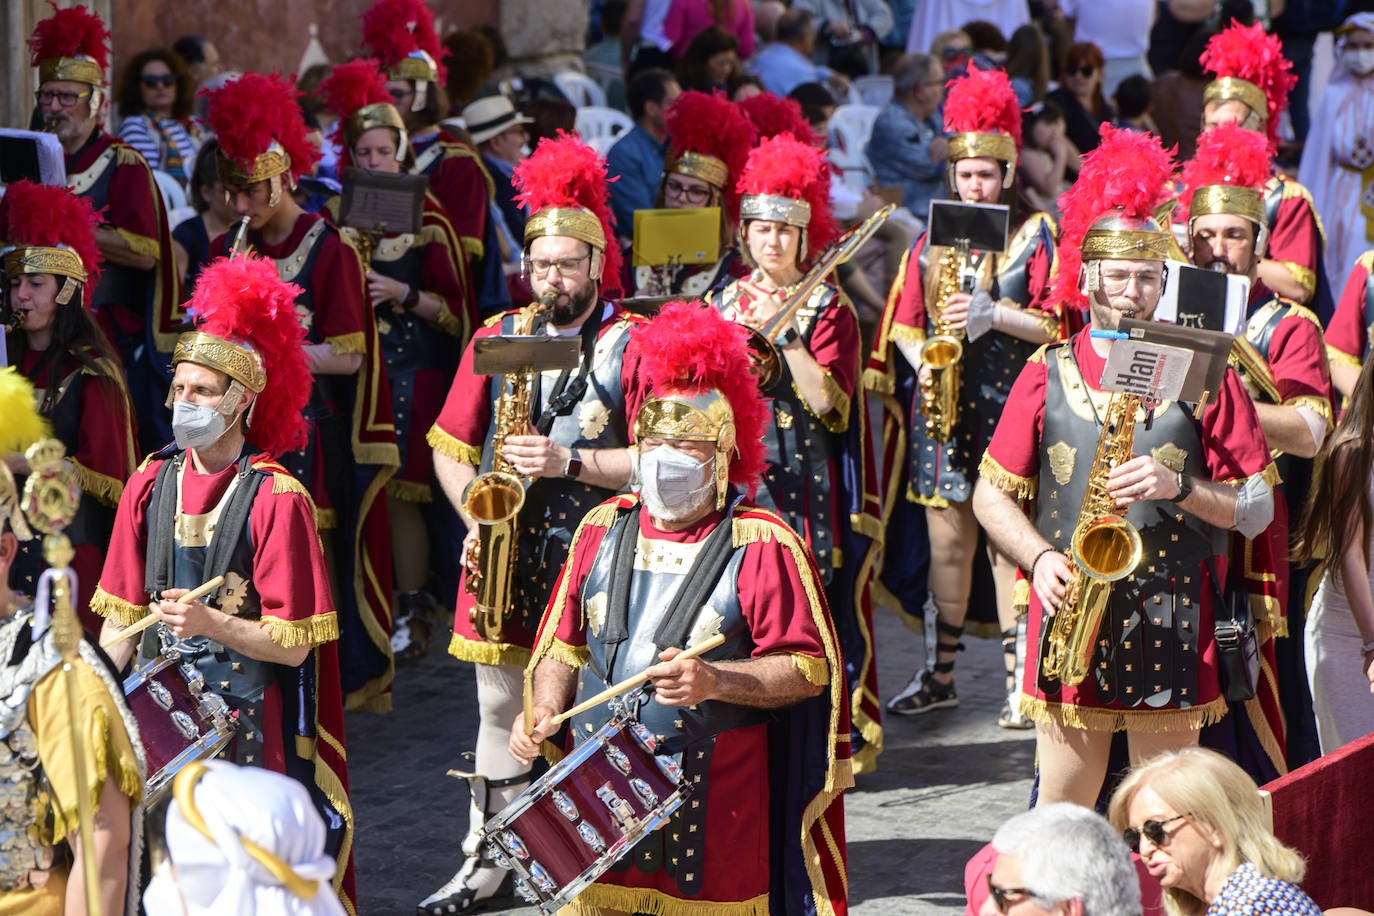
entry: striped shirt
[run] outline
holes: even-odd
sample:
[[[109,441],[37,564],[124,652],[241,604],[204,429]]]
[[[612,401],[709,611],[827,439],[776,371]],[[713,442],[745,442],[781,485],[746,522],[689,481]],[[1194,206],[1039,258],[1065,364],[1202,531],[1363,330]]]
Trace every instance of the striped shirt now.
[[[186,183],[195,165],[195,160],[200,144],[200,132],[194,125],[168,118],[155,123],[147,114],[131,115],[123,121],[119,130],[119,137],[142,154],[152,168],[167,172],[181,182]]]

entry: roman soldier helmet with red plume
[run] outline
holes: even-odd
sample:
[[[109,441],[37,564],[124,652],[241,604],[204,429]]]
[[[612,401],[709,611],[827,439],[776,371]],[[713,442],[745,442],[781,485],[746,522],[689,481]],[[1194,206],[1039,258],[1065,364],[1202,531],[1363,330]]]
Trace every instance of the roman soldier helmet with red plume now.
[[[1087,304],[1079,286],[1082,266],[1095,270],[1094,262],[1104,258],[1161,261],[1168,259],[1172,234],[1153,219],[1157,209],[1170,198],[1170,182],[1173,170],[1172,150],[1165,150],[1155,135],[1102,125],[1100,146],[1086,155],[1077,181],[1059,197],[1062,233],[1058,248],[1058,271],[1054,281],[1054,294],[1067,305],[1083,308]]]
[[[87,303],[101,273],[103,259],[95,242],[95,231],[100,221],[88,197],[79,196],[65,188],[43,185],[24,180],[9,185],[0,204],[0,253],[3,257],[5,275],[12,278],[25,274],[51,274],[63,281],[55,299],[59,305],[67,305],[80,289],[83,293],[77,304]]]
[[[82,82],[93,87],[91,108],[93,112],[99,109],[99,92],[105,81],[104,73],[108,64],[111,34],[101,19],[82,5],[60,9],[50,0],[54,15],[37,23],[29,40],[32,66],[39,68],[39,83],[58,80]]]
[[[756,138],[754,125],[738,105],[719,95],[688,91],[678,96],[667,109],[665,117],[669,151],[664,164],[664,177],[673,174],[687,175],[704,181],[722,196],[726,218],[731,226],[738,220],[739,197],[734,180],[741,172]]]
[[[768,92],[762,92],[738,102],[739,106],[753,124],[757,132],[759,141],[770,139],[783,133],[789,133],[802,142],[819,146],[821,141],[805,117],[801,105],[795,99],[780,97]]]
[[[1287,107],[1289,94],[1298,81],[1291,64],[1283,55],[1282,43],[1277,36],[1266,33],[1260,24],[1245,26],[1234,23],[1212,37],[1198,61],[1216,78],[1204,89],[1204,104],[1238,100],[1247,106],[1254,121],[1262,125],[1272,146],[1277,148],[1279,116]],[[1256,126],[1243,121],[1242,126]]]
[[[953,164],[961,159],[986,157],[1001,161],[1005,166],[1003,188],[1012,187],[1022,139],[1020,107],[1013,88],[1005,72],[1001,70],[980,70],[972,67],[966,74],[950,82],[943,108],[946,133],[950,133],[947,157],[950,164],[948,175],[949,187],[953,189]]]
[[[352,149],[362,135],[369,130],[380,127],[391,128],[397,132],[396,161],[404,161],[408,137],[404,123],[387,90],[378,62],[372,59],[360,59],[336,66],[318,88],[325,105],[338,117],[329,137],[340,151],[343,166],[352,165]]]
[[[1243,216],[1256,224],[1256,253],[1263,253],[1268,229],[1264,188],[1271,175],[1269,146],[1265,136],[1235,124],[1224,124],[1202,134],[1198,140],[1196,154],[1182,169],[1183,193],[1179,195],[1182,213],[1191,234],[1194,220],[1200,216],[1212,214],[1230,214]]]
[[[599,279],[603,293],[618,292],[620,282],[621,257],[612,227],[605,161],[596,151],[576,137],[560,130],[556,137],[543,139],[530,157],[515,166],[514,183],[519,192],[516,199],[530,215],[523,235],[526,248],[533,239],[543,236],[567,236],[585,241],[593,247],[591,277]]]
[[[321,154],[310,140],[297,100],[299,93],[293,84],[279,74],[267,75],[248,71],[207,94],[208,108],[207,120],[219,143],[217,162],[221,180],[229,185],[242,186],[265,180],[280,181],[279,176],[288,175],[292,186],[301,177],[309,173]],[[273,185],[274,199],[280,192],[279,184]]]
[[[307,440],[307,427],[303,412],[311,394],[313,379],[304,355],[305,332],[296,315],[295,299],[302,289],[279,278],[274,262],[253,255],[215,260],[200,273],[194,294],[186,308],[196,328],[179,336],[171,363],[192,362],[227,374],[231,384],[220,405],[231,411],[240,401],[245,389],[258,395],[248,413],[245,435],[256,446],[274,457],[303,447]]]
[[[666,304],[652,321],[632,330],[628,348],[640,357],[640,374],[650,394],[635,418],[635,438],[695,439],[715,443],[716,508],[724,508],[731,482],[753,497],[766,468],[766,448],[762,440],[769,421],[769,408],[758,387],[743,326],[725,319],[718,311],[696,302],[677,301]]]
[[[377,0],[362,16],[362,42],[373,57],[379,59],[389,79],[412,81],[415,86],[415,96],[411,106],[412,112],[425,109],[430,83],[444,83],[448,74],[442,61],[448,52],[439,42],[434,26],[433,14],[422,0]]]
[[[736,188],[742,195],[740,222],[741,236],[747,223],[753,220],[771,220],[798,227],[802,232],[798,255],[799,264],[806,260],[808,251],[824,251],[838,236],[838,228],[830,209],[830,167],[824,152],[815,146],[799,141],[790,133],[784,133],[759,144],[750,154]],[[747,245],[741,244],[741,251],[747,258]]]

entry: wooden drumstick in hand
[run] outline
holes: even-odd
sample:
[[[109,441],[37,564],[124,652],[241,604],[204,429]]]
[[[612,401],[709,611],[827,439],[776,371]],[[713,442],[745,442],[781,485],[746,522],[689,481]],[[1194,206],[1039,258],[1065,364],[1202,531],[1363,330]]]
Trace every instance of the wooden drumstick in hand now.
[[[567,720],[591,709],[646,682],[648,679],[642,671],[615,684],[568,710],[552,717],[551,723],[556,726]],[[725,637],[722,633],[715,636],[674,656],[673,661],[692,658],[718,647],[724,643]]]
[[[140,633],[144,630],[158,622],[160,618],[150,610],[147,616],[130,626],[122,630],[101,642],[101,648],[106,649],[117,643]],[[218,588],[224,581],[224,576],[220,575],[213,578],[180,598],[176,599],[177,603],[188,604],[201,598]]]

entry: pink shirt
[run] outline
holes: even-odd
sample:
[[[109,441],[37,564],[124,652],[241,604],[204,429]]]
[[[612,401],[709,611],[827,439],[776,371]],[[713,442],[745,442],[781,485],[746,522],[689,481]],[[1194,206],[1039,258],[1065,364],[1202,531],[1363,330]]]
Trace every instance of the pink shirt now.
[[[663,27],[665,36],[671,43],[670,55],[676,59],[682,56],[693,38],[703,31],[717,24],[714,16],[712,0],[673,0]],[[735,7],[726,16],[727,21],[720,23],[720,27],[734,35],[739,43],[738,51],[741,61],[752,57],[755,47],[754,16],[750,0],[728,0]]]

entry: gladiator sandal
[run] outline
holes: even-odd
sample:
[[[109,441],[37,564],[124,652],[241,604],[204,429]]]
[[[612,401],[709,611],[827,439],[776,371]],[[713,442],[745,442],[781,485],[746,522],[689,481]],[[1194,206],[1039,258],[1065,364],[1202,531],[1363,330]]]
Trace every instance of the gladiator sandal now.
[[[1019,623],[1017,627],[1002,631],[1001,640],[1006,668],[1006,682],[1007,696],[997,721],[998,725],[1003,728],[1017,730],[1025,730],[1034,727],[1034,723],[1022,715],[1019,708],[1019,680],[1024,668],[1024,623]]]
[[[391,639],[392,651],[397,664],[406,664],[424,657],[428,651],[431,632],[430,615],[435,604],[434,597],[422,590],[412,590],[399,595],[396,603],[398,612]]]
[[[465,859],[457,872],[440,888],[417,904],[416,916],[447,916],[451,914],[475,912],[484,908],[493,901],[511,897],[513,893],[512,872],[500,870],[481,845],[481,831],[487,819],[498,812],[488,810],[490,790],[530,783],[530,774],[526,773],[502,779],[489,779],[478,774],[452,769],[447,774],[468,781],[471,795],[470,829],[462,844]],[[494,870],[502,872],[499,880],[495,880]]]
[[[905,688],[888,702],[886,708],[897,715],[917,715],[936,709],[956,707],[959,703],[953,682],[943,683],[935,678],[934,673],[951,674],[954,669],[954,661],[937,662],[919,670]],[[937,620],[937,652],[953,653],[963,649],[963,645],[958,640],[964,628]],[[945,636],[954,638],[952,642],[945,642]]]

